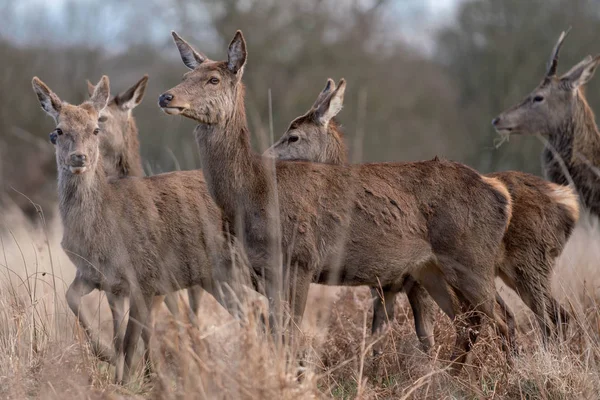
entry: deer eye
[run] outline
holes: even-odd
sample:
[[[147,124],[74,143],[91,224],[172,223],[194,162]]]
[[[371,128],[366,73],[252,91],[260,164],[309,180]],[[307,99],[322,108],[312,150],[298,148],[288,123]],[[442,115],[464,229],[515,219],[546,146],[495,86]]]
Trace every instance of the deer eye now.
[[[108,116],[102,116],[98,118],[98,122],[101,123],[106,122],[108,118],[106,117]]]
[[[289,137],[288,142],[291,143],[297,142],[299,140],[299,136],[295,135],[293,135]]]
[[[56,128],[55,131],[56,134],[58,135],[62,135],[63,133],[63,132],[60,128]]]
[[[208,82],[211,84],[215,85],[219,83],[220,82],[218,78],[214,77],[211,77]]]
[[[57,135],[56,131],[49,133],[49,137],[52,144],[55,145],[57,141]]]
[[[94,136],[95,135],[98,135],[99,131],[100,131],[99,128],[95,128],[93,131]]]
[[[533,98],[533,102],[539,102],[537,103],[544,101],[544,97],[539,95],[538,95]]]

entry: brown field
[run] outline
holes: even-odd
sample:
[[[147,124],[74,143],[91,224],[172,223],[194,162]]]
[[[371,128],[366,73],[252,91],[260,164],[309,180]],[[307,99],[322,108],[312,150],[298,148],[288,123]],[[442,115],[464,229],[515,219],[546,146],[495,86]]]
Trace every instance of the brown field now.
[[[31,230],[18,213],[5,211],[0,222],[4,232],[0,238],[0,398],[192,398],[225,399],[356,398],[364,399],[407,398],[453,399],[458,398],[595,399],[600,391],[600,314],[596,301],[600,299],[600,275],[596,273],[600,250],[600,232],[595,221],[584,219],[574,233],[556,269],[554,288],[556,295],[579,316],[565,330],[565,340],[543,347],[531,314],[508,288],[499,288],[517,315],[519,355],[509,367],[491,328],[487,327],[473,350],[469,365],[457,376],[450,375],[443,360],[448,357],[454,334],[448,319],[440,312],[436,328],[436,338],[439,348],[430,356],[420,352],[414,331],[411,312],[403,294],[397,300],[397,319],[388,332],[385,355],[374,360],[370,349],[373,339],[370,334],[371,300],[368,288],[342,288],[313,285],[302,328],[304,335],[295,347],[294,355],[280,353],[260,329],[254,317],[239,325],[208,295],[203,296],[199,331],[184,321],[175,321],[163,305],[159,313],[151,350],[155,365],[153,378],[145,381],[141,376],[126,388],[112,385],[112,368],[90,355],[73,316],[64,301],[64,293],[76,271],[60,248],[61,230],[59,221],[50,222],[46,230]],[[109,342],[112,331],[108,307],[102,294],[95,292],[86,298],[86,306],[94,311],[105,342]]]

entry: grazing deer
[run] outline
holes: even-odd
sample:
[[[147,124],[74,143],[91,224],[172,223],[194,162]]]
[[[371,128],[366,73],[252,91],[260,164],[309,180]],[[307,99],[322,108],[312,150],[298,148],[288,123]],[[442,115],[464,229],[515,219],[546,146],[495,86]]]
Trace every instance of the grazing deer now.
[[[592,78],[600,60],[600,54],[595,57],[588,56],[561,76],[557,76],[558,54],[568,32],[562,32],[552,51],[545,75],[542,81],[523,101],[501,113],[492,123],[497,132],[504,134],[538,134],[547,139],[542,159],[543,167],[546,178],[561,185],[574,184],[584,208],[594,215],[600,216],[600,175],[598,169],[600,165],[600,133],[596,124],[594,115],[585,98],[583,87]]]
[[[516,291],[531,310],[536,314],[544,339],[552,332],[562,318],[566,318],[566,313],[551,294],[551,277],[556,258],[560,255],[577,221],[579,212],[577,196],[569,187],[555,184],[532,175],[514,171],[507,171],[486,175],[502,181],[507,187],[512,198],[512,217],[503,241],[504,250],[498,262],[497,275],[511,288]],[[331,78],[308,112],[292,121],[288,129],[276,143],[264,153],[282,160],[303,160],[339,164],[347,164],[347,152],[340,127],[335,119],[336,111],[331,109],[331,104],[342,104],[346,83],[342,80],[337,88]],[[418,283],[407,282],[405,289],[412,308],[418,337],[426,350],[433,345],[433,327],[435,312],[432,301]],[[374,290],[373,333],[381,332],[385,320],[393,318],[395,292],[384,289],[382,297]],[[500,307],[506,308],[499,296]],[[510,319],[513,314],[506,310]]]
[[[335,165],[304,162],[274,161],[252,151],[245,113],[243,75],[247,55],[245,40],[239,30],[230,44],[226,61],[213,61],[195,50],[173,31],[173,36],[183,61],[190,71],[185,74],[182,82],[159,97],[159,105],[167,114],[184,116],[196,121],[195,135],[209,192],[222,210],[233,234],[240,239],[255,273],[264,279],[273,331],[278,332],[281,296],[291,305],[296,325],[301,320],[310,283],[380,286],[396,289],[401,287],[409,275],[423,285],[443,310],[453,315],[454,309],[447,285],[451,287],[463,303],[495,320],[503,337],[510,342],[508,327],[495,313],[494,261],[511,214],[511,199],[505,186],[497,179],[483,177],[470,168],[458,163],[438,160],[408,163],[381,163],[354,165]],[[482,314],[473,313],[467,322],[473,326],[479,323]],[[287,291],[282,291],[282,275],[287,283]],[[336,103],[329,108],[335,112],[342,106]]]
[[[144,75],[138,82],[125,91],[116,95],[110,99],[107,105],[102,111],[98,121],[100,130],[100,148],[105,171],[108,177],[122,178],[130,176],[143,177],[144,173],[141,160],[138,129],[135,119],[132,114],[132,110],[140,104],[144,96],[148,80],[148,75]],[[198,287],[187,288],[190,311],[190,320],[195,321],[199,311],[202,289]],[[179,309],[176,293],[170,293],[165,296],[165,302],[169,310],[176,318],[179,314]],[[87,80],[88,93],[91,98],[96,86]]]
[[[214,283],[223,282],[234,286],[232,275],[237,272],[221,260],[227,260],[229,251],[223,243],[220,211],[211,200],[202,175],[199,171],[172,172],[143,178],[108,179],[106,175],[100,147],[98,120],[109,99],[109,79],[104,75],[89,100],[77,106],[64,102],[37,77],[33,78],[32,85],[44,111],[55,119],[56,127],[50,139],[55,143],[58,172],[59,211],[65,229],[61,245],[78,270],[66,294],[67,302],[91,340],[93,335],[89,318],[81,306],[81,298],[94,289],[105,290],[117,322],[122,317],[123,303],[127,297],[130,301],[129,319],[123,336],[118,335],[115,341],[116,359],[115,382],[128,382],[136,344],[141,334],[145,343],[144,360],[148,361],[148,346],[150,331],[147,324],[153,297],[199,284],[230,310],[234,308],[223,303]],[[109,359],[110,350],[97,346],[93,349]]]

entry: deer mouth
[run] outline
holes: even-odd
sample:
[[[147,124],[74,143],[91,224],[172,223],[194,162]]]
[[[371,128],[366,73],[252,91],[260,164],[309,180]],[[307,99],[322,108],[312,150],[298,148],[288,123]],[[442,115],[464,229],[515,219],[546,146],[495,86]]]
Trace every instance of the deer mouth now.
[[[512,127],[496,127],[495,129],[498,134],[503,135],[507,135],[513,133],[515,133],[515,129]]]
[[[69,166],[69,168],[70,172],[76,175],[78,175],[82,174],[87,171],[87,166]]]
[[[187,107],[161,107],[162,111],[169,115],[179,115],[183,113]]]

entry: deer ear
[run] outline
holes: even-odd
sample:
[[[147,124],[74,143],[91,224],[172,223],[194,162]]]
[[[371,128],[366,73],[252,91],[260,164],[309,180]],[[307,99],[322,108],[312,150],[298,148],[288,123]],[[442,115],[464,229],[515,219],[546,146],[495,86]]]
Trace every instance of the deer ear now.
[[[116,96],[115,99],[116,104],[123,110],[130,110],[134,108],[140,104],[143,98],[147,85],[148,79],[148,75],[144,75],[144,77],[140,80],[133,86],[126,91]]]
[[[183,39],[174,31],[172,31],[172,36],[176,45],[177,45],[181,58],[183,62],[188,68],[192,70],[205,61],[208,58],[201,53],[193,49],[193,47]]]
[[[51,116],[57,121],[62,106],[62,102],[56,94],[50,90],[48,86],[44,83],[37,77],[34,77],[32,80],[33,89],[37,96],[41,106],[44,111]]]
[[[95,85],[93,84],[88,80],[86,80],[87,85],[88,95],[89,96],[91,97],[95,89]]]
[[[235,35],[230,44],[228,50],[228,62],[227,66],[230,71],[236,74],[238,71],[242,70],[246,62],[247,55],[246,46],[245,40],[241,31],[239,29]]]
[[[588,56],[583,60],[577,64],[573,67],[565,74],[561,77],[561,81],[567,84],[568,88],[572,89],[576,89],[590,81],[594,74],[597,67],[600,62],[600,54],[595,57]]]
[[[312,107],[314,109],[318,108],[318,107],[336,88],[334,81],[330,78],[328,78],[326,84],[324,88],[319,94]]]
[[[336,89],[325,99],[321,103],[316,110],[316,115],[319,122],[323,125],[327,125],[330,121],[333,118],[342,110],[346,83],[344,79],[341,79]]]
[[[106,106],[108,102],[110,93],[109,79],[105,74],[96,86],[88,102],[91,103],[97,112],[100,113]]]

